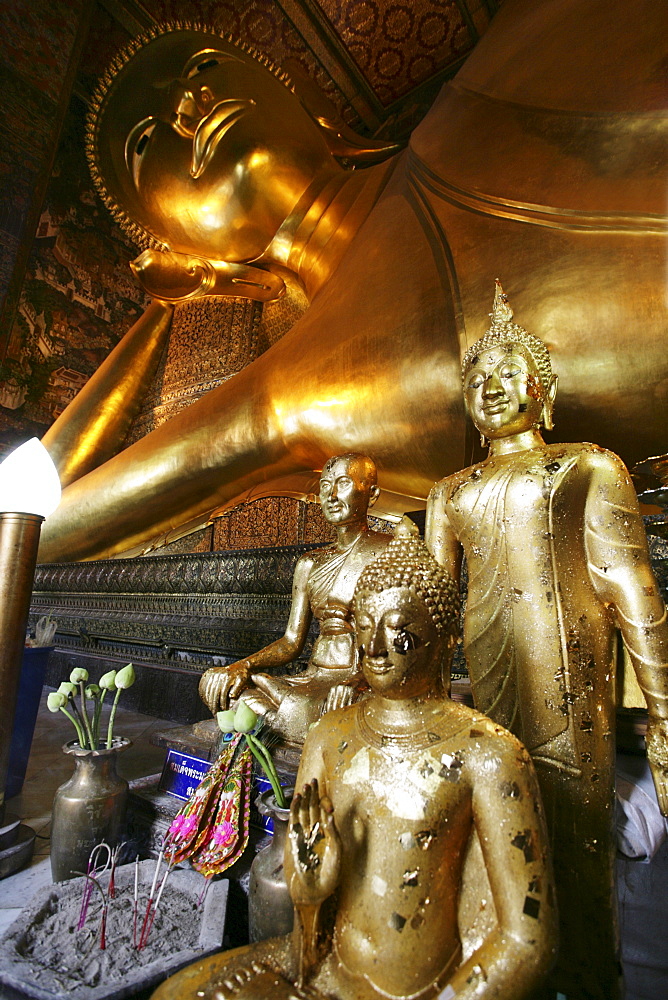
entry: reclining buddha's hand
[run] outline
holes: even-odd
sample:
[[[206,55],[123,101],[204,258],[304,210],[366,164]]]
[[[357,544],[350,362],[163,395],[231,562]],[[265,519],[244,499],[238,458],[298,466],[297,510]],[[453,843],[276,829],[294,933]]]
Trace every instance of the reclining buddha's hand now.
[[[247,658],[225,666],[218,666],[210,668],[203,673],[199,685],[199,695],[214,716],[218,710],[226,710],[229,706],[229,701],[239,696],[246,688],[252,667]]]

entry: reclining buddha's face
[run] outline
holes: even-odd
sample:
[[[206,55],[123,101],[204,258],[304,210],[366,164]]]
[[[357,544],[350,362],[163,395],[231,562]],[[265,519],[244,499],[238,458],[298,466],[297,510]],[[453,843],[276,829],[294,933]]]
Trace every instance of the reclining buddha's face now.
[[[253,260],[263,252],[310,182],[324,171],[339,171],[320,132],[294,95],[274,74],[249,55],[215,35],[193,30],[175,30],[148,41],[119,69],[103,99],[95,123],[93,156],[108,195],[131,219],[173,250],[229,261]]]

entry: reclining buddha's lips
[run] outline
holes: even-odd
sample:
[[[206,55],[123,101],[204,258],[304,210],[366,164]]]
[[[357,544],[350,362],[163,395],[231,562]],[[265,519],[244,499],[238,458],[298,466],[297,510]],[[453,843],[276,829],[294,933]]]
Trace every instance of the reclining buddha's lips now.
[[[194,135],[192,159],[190,171],[191,175],[194,179],[199,178],[210,161],[219,142],[233,124],[255,107],[255,102],[251,100],[223,100],[215,105],[212,110],[198,125]]]

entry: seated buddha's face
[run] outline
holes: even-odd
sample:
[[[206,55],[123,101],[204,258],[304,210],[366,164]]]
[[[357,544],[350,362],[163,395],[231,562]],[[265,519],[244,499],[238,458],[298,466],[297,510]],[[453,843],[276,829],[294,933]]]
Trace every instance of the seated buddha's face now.
[[[355,605],[355,622],[361,669],[366,680],[373,692],[391,699],[405,699],[421,695],[433,688],[440,666],[440,654],[442,642],[433,620],[424,602],[407,587],[391,587],[379,593],[365,593]]]
[[[317,127],[288,88],[255,59],[214,35],[183,30],[162,35],[146,44],[119,70],[102,104],[95,136],[98,166],[109,194],[133,219],[173,250],[229,261],[253,260],[263,252],[311,180],[323,169],[337,169]]]

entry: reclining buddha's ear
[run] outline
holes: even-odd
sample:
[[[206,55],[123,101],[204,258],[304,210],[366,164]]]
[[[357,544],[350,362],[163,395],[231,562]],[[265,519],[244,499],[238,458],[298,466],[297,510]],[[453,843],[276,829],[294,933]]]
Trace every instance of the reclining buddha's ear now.
[[[320,129],[332,155],[345,167],[352,168],[367,166],[382,162],[401,150],[404,144],[371,139],[359,135],[344,122],[334,105],[319,87],[307,76],[299,63],[295,60],[286,60],[282,67],[288,72],[294,91],[303,107]]]

